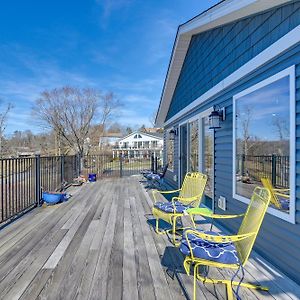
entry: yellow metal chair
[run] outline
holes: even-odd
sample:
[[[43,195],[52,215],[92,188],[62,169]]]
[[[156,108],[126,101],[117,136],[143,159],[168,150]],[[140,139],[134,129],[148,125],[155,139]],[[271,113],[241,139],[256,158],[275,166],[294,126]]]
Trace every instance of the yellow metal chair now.
[[[183,232],[183,236],[180,247],[180,251],[185,255],[184,266],[187,274],[190,275],[191,267],[193,265],[194,286],[193,299],[196,300],[196,288],[197,280],[207,283],[220,284],[225,284],[227,293],[227,299],[233,299],[233,290],[232,286],[241,286],[254,289],[258,289],[268,291],[267,287],[234,281],[233,278],[229,279],[216,279],[208,278],[199,272],[199,267],[204,266],[222,268],[230,268],[239,271],[240,267],[242,270],[248,259],[267,210],[271,197],[270,191],[264,188],[256,187],[253,193],[237,235],[224,236],[211,231],[206,232],[193,229],[188,229]],[[241,216],[235,215],[231,217]]]
[[[207,181],[207,175],[197,172],[193,172],[191,173],[187,173],[185,177],[181,188],[177,190],[165,191],[161,191],[153,190],[153,197],[155,202],[152,211],[153,215],[156,219],[156,225],[155,229],[157,233],[162,234],[169,232],[164,230],[159,230],[159,218],[167,222],[172,225],[172,240],[175,245],[176,243],[176,230],[179,229],[177,225],[177,219],[183,216],[185,210],[192,207],[199,207],[204,193],[204,189]],[[171,202],[157,202],[157,193],[164,194],[170,194],[178,192],[179,195],[172,198]],[[209,210],[205,208],[202,208],[207,214]]]
[[[276,189],[273,187],[271,182],[269,178],[265,177],[266,178],[261,178],[261,181],[264,187],[270,190],[271,196],[271,203],[277,208],[281,210],[289,210],[289,200],[290,198],[289,193],[290,189]]]

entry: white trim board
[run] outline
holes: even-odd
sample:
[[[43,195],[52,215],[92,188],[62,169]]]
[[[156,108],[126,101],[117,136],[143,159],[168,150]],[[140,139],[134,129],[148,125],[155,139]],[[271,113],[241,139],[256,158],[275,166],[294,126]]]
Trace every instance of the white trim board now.
[[[295,64],[258,83],[252,86],[233,96],[233,125],[232,146],[233,144],[232,163],[233,168],[232,175],[232,179],[233,187],[232,194],[233,198],[247,204],[251,201],[247,198],[236,193],[236,117],[236,101],[243,96],[270,84],[284,77],[289,76],[290,102],[290,171],[289,177],[290,181],[290,208],[289,213],[283,212],[271,207],[268,208],[268,213],[279,218],[289,222],[295,224],[295,213],[296,191],[296,184],[295,180],[296,176],[295,172],[296,156],[296,128],[295,124],[296,120],[295,108],[296,104],[295,93],[296,95],[295,82]]]
[[[267,48],[234,72],[216,85],[172,117],[163,124],[166,126],[175,121],[186,114],[193,109],[214,96],[219,93],[250,73],[254,71],[263,65],[270,61],[296,44],[300,42],[300,25],[299,25]]]

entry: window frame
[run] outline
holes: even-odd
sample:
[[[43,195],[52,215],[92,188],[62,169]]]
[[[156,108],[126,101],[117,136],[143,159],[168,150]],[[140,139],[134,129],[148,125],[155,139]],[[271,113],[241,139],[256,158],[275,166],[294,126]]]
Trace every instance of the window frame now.
[[[296,175],[295,171],[296,155],[296,94],[296,89],[295,85],[296,81],[295,70],[295,65],[293,65],[261,81],[238,93],[233,96],[233,134],[232,138],[233,148],[232,164],[233,168],[232,175],[232,181],[233,185],[232,190],[233,198],[244,203],[249,204],[250,200],[247,198],[236,193],[236,116],[236,104],[238,100],[242,97],[266,86],[276,81],[285,77],[289,76],[290,102],[290,118],[289,122],[290,130],[290,175],[289,173],[290,181],[290,208],[289,213],[283,212],[271,207],[269,207],[267,211],[270,215],[274,216],[291,223],[295,224],[295,220],[296,184]]]
[[[175,142],[176,141],[172,140],[173,144],[173,149],[172,153],[169,154],[168,152],[169,150],[170,137],[169,128],[166,133],[166,163],[168,163],[167,171],[168,169],[170,172],[174,172],[175,168],[174,169],[175,159]],[[172,155],[172,167],[170,167],[169,162],[169,155]]]

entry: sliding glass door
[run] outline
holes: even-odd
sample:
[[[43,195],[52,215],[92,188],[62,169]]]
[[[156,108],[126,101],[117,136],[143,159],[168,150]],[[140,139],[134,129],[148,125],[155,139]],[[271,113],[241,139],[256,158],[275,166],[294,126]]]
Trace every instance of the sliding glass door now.
[[[179,176],[180,174],[180,179],[179,181],[181,186],[188,169],[188,127],[187,123],[185,123],[180,126],[180,144],[179,148],[180,152],[179,154],[180,164],[180,171]]]
[[[213,210],[214,208],[214,137],[214,131],[209,128],[208,116],[211,111],[207,111],[192,119],[187,122],[180,125],[180,144],[179,148],[180,154],[180,170],[179,174],[180,178],[180,186],[186,173],[187,172],[202,172],[208,176],[203,203],[204,205]]]
[[[195,120],[190,122],[188,127],[189,135],[189,144],[188,142],[189,148],[189,157],[188,161],[189,165],[189,170],[190,172],[194,172],[199,171],[199,118]]]
[[[210,208],[210,209],[214,209],[214,199],[213,201],[214,195],[214,131],[209,128],[208,116],[203,116],[200,121],[201,133],[201,141],[200,146],[201,158],[200,167],[201,165],[200,171],[206,174],[208,178],[205,190],[205,195],[204,204]]]

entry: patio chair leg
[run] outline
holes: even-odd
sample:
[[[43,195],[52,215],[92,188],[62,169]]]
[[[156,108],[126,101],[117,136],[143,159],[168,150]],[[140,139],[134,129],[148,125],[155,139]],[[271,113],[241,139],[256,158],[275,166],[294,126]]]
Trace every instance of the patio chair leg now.
[[[193,300],[196,300],[197,282],[197,275],[198,265],[195,265],[194,268],[194,278],[193,282],[194,280],[193,285]]]
[[[155,232],[158,234],[165,234],[167,233],[163,230],[159,230],[159,220],[157,217],[156,219]]]
[[[225,296],[227,296],[226,299],[229,300],[233,300],[233,294],[231,282],[227,282],[229,283],[226,283],[226,291],[227,295]]]
[[[206,283],[219,284],[225,284],[226,287],[227,297],[228,300],[232,300],[234,299],[233,297],[232,286],[237,286],[239,285],[246,288],[255,289],[264,291],[268,291],[269,289],[268,287],[264,286],[247,283],[242,282],[242,283],[235,281],[218,279],[207,278],[202,276],[196,272],[201,264],[199,264],[199,263],[195,265],[194,270],[194,282],[195,280],[195,279]],[[195,291],[195,286],[194,289]]]
[[[172,241],[173,243],[177,248],[180,244],[180,240],[179,243],[176,239],[176,228],[177,220],[178,216],[174,216],[172,222]]]

